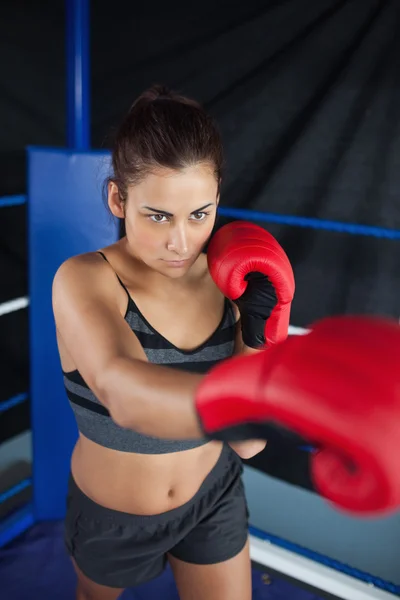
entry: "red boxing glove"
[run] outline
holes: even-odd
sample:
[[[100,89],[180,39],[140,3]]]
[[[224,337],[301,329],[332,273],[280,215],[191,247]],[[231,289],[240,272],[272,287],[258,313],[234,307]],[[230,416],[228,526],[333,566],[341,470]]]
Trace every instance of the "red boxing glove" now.
[[[281,246],[271,234],[255,224],[242,221],[236,221],[221,228],[211,239],[207,254],[210,273],[213,279],[224,295],[236,303],[240,311],[243,342],[248,346],[254,348],[268,347],[285,340],[288,334],[291,304],[294,294],[295,285],[293,272],[288,258]]]
[[[196,396],[196,407],[203,429],[208,437],[227,441],[256,438],[267,439],[272,431],[283,428],[292,431],[308,440],[319,448],[311,457],[311,469],[315,486],[321,495],[342,509],[352,513],[377,514],[400,509],[400,327],[396,322],[364,317],[335,317],[322,320],[306,336],[294,336],[274,348],[251,355],[234,357],[219,364],[203,379]]]

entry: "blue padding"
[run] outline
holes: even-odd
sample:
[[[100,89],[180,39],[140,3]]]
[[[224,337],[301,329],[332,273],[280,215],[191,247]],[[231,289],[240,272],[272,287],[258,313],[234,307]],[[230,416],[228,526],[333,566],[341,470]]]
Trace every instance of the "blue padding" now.
[[[26,196],[22,195],[14,195],[12,196],[1,197],[0,200],[0,208],[11,207],[25,204],[26,202]]]
[[[22,403],[26,401],[28,397],[27,393],[21,393],[0,403],[0,414],[1,414]]]
[[[218,211],[220,215],[229,218],[280,224],[297,227],[327,230],[340,233],[346,233],[352,235],[370,236],[390,239],[395,240],[400,240],[400,231],[385,228],[338,222],[313,218],[308,218],[296,216],[273,214],[274,213],[261,212],[243,209],[227,208],[220,207]]]
[[[400,586],[359,570],[306,548],[286,540],[253,527],[249,527],[249,533],[255,537],[269,542],[277,546],[304,557],[342,573],[386,591],[396,594],[400,594]]]
[[[0,547],[2,547],[9,543],[15,538],[32,526],[35,522],[33,512],[33,506],[30,504],[20,509],[7,518],[0,522]]]
[[[91,153],[51,149],[29,148],[28,153],[28,221],[30,307],[30,389],[33,442],[33,484],[34,512],[36,520],[47,520],[63,518],[65,511],[65,500],[70,457],[77,434],[76,425],[63,388],[62,375],[57,350],[51,296],[54,275],[61,263],[71,256],[95,250],[118,240],[118,223],[110,218],[101,198],[101,187],[109,169],[109,154],[101,152]]]

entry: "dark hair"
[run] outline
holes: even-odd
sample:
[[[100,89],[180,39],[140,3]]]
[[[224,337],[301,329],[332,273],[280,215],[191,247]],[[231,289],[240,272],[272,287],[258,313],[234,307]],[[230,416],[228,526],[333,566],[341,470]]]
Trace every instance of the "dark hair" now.
[[[193,100],[172,91],[161,85],[155,85],[142,93],[132,106],[116,133],[112,150],[112,174],[105,183],[114,182],[118,187],[121,199],[126,201],[128,186],[139,182],[156,168],[162,167],[179,170],[200,163],[209,163],[213,171],[219,188],[222,175],[223,161],[223,153],[221,137],[213,120],[199,104]]]

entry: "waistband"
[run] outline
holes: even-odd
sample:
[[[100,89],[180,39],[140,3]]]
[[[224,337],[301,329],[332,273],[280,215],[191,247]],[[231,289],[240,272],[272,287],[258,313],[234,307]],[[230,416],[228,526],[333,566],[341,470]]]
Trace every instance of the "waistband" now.
[[[178,517],[188,510],[206,494],[213,488],[216,483],[220,481],[229,473],[241,474],[243,470],[243,466],[240,458],[228,444],[224,444],[222,448],[221,453],[215,465],[205,478],[197,492],[188,502],[169,511],[155,515],[139,515],[128,513],[105,507],[97,503],[86,495],[77,485],[71,473],[69,478],[68,487],[68,493],[71,509],[75,506],[79,505],[79,511],[93,519],[97,519],[102,521],[107,520],[123,525],[128,523],[131,524],[133,519],[137,522],[144,525],[153,521],[156,516],[158,524],[166,523],[175,518]]]

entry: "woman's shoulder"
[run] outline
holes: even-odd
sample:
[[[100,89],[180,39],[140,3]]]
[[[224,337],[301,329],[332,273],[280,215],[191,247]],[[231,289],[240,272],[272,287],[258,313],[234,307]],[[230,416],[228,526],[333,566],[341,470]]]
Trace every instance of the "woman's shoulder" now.
[[[85,314],[93,310],[110,310],[124,316],[126,312],[127,303],[126,294],[119,283],[115,273],[99,252],[89,252],[83,254],[72,256],[62,263],[54,276],[52,288],[52,301],[53,311],[57,326],[65,313]]]
[[[70,277],[78,278],[88,275],[94,275],[104,268],[104,264],[105,262],[101,255],[100,251],[90,252],[74,255],[66,259],[58,268],[55,275],[55,279]]]
[[[93,251],[72,256],[65,260],[58,268],[53,279],[53,295],[58,294],[66,295],[78,292],[91,294],[104,292],[106,294],[112,287],[112,281],[115,280],[115,275],[109,265],[104,259],[100,251]]]
[[[61,264],[57,272],[60,271],[63,273],[74,271],[78,273],[83,274],[90,272],[94,274],[100,271],[109,270],[111,266],[107,262],[107,256],[113,256],[118,250],[118,242],[105,247],[71,256]]]

